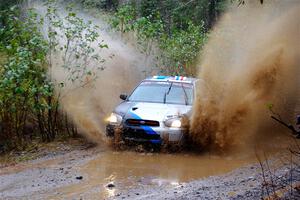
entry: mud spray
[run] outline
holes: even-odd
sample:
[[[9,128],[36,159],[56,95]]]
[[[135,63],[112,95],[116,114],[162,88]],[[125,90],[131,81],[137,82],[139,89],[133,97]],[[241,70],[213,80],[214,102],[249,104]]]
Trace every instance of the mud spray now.
[[[264,1],[263,6],[257,1],[246,1],[245,5],[233,6],[222,18],[213,31],[201,57],[199,77],[205,82],[199,88],[191,122],[191,129],[190,136],[192,140],[198,147],[224,150],[237,144],[244,145],[264,139],[266,143],[275,134],[274,128],[283,133],[283,129],[271,120],[267,104],[274,104],[273,110],[281,115],[284,120],[291,120],[299,110],[300,76],[300,1]]]
[[[108,49],[103,49],[97,53],[105,60],[104,66],[106,68],[97,72],[97,79],[89,84],[80,84],[67,81],[70,73],[68,70],[62,67],[62,61],[58,58],[63,57],[58,54],[52,59],[53,65],[51,72],[52,79],[58,83],[65,82],[65,87],[56,89],[60,92],[62,108],[75,123],[81,133],[88,137],[92,141],[98,143],[103,143],[105,130],[105,120],[116,105],[120,102],[119,95],[122,93],[129,93],[136,84],[145,77],[145,71],[153,66],[152,59],[141,54],[130,41],[124,42],[119,35],[110,31],[108,25],[101,19],[93,17],[88,13],[82,12],[82,8],[77,9],[75,6],[75,10],[78,16],[86,21],[91,21],[100,27],[99,34],[103,43],[108,45]],[[31,1],[28,6],[34,8],[43,16],[46,12],[46,6],[41,1]],[[67,13],[63,8],[66,6],[62,1],[58,3],[58,12],[63,18]],[[63,45],[65,41],[61,41]]]
[[[299,113],[300,57],[300,44],[298,39],[300,34],[299,20],[300,16],[300,6],[298,1],[265,1],[263,5],[256,1],[246,1],[245,5],[233,6],[222,18],[213,31],[201,57],[199,77],[205,82],[199,87],[190,126],[190,137],[197,147],[211,147],[221,149],[225,149],[235,144],[242,144],[257,140],[258,136],[265,136],[274,125],[270,118],[267,104],[274,104],[274,110],[282,115],[286,119],[292,119],[296,111],[297,104]],[[133,45],[127,44],[117,35],[107,30],[107,26],[101,19],[92,17],[88,14],[77,11],[81,18],[92,21],[101,27],[100,36],[109,47],[109,49],[98,53],[105,59],[105,70],[99,72],[97,80],[92,84],[81,87],[70,83],[61,91],[63,108],[86,136],[96,142],[103,142],[104,120],[119,101],[119,94],[123,92],[129,92],[145,75],[144,71],[155,64],[152,59],[140,53]],[[62,68],[60,63],[56,63],[52,70],[52,75],[57,82],[65,81],[68,72]],[[46,10],[42,3],[34,1],[31,6],[36,8],[39,13],[44,14]],[[108,58],[113,55],[112,59]]]

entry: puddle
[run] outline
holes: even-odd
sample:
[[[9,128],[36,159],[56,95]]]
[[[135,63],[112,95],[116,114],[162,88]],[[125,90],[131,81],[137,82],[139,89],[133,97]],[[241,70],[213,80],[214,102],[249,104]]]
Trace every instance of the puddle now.
[[[291,147],[293,140],[287,137],[279,136],[275,136],[268,139],[260,139],[261,145],[257,144],[251,148],[247,147],[222,155],[207,153],[198,154],[192,153],[178,153],[174,154],[160,153],[139,153],[131,151],[123,151],[119,152],[100,148],[95,148],[89,152],[85,151],[78,151],[51,159],[34,162],[30,162],[25,165],[19,165],[3,169],[2,172],[2,185],[0,185],[0,191],[7,196],[14,196],[19,197],[29,195],[36,199],[104,199],[124,194],[129,190],[137,188],[141,192],[147,188],[158,188],[171,189],[189,181],[198,180],[210,176],[220,175],[250,164],[257,163],[257,160],[254,149],[257,151],[263,160],[267,156],[272,156],[279,152],[287,152],[288,147]],[[109,183],[113,187],[107,187]],[[76,179],[81,176],[83,178]]]
[[[81,194],[86,197],[87,196],[101,199],[116,195],[121,191],[140,185],[172,185],[176,186],[182,183],[201,178],[225,173],[237,168],[255,161],[256,160],[245,157],[219,156],[206,154],[204,155],[182,154],[170,154],[148,153],[124,152],[119,152],[107,151],[109,152],[104,152],[81,168],[82,174],[86,174],[83,179],[89,179],[84,181],[80,184],[72,185],[61,189],[58,197],[73,198]],[[106,186],[110,183],[114,183],[115,187],[109,188]]]
[[[220,155],[207,153],[203,154],[185,153],[170,154],[164,153],[140,153],[127,151],[119,152],[109,150],[100,152],[96,157],[77,169],[83,177],[79,184],[75,184],[60,188],[56,190],[53,199],[77,199],[82,196],[85,199],[103,199],[114,196],[131,188],[142,186],[166,186],[175,187],[183,183],[202,178],[215,175],[220,175],[249,164],[257,163],[257,160],[254,148],[262,157],[285,151],[292,141],[287,137],[274,137],[267,143],[263,139],[261,144],[257,144],[251,148],[245,148],[241,151],[237,150],[227,155]],[[114,187],[107,187],[111,182]]]

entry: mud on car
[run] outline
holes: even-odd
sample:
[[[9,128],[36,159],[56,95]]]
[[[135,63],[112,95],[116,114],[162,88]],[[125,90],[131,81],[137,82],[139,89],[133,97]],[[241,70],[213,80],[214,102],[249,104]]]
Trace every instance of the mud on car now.
[[[182,144],[184,141],[187,130],[185,123],[186,119],[190,116],[193,102],[195,95],[195,88],[197,79],[193,78],[178,76],[153,76],[142,81],[133,91],[130,95],[122,94],[119,96],[123,101],[115,108],[108,119],[108,123],[106,127],[106,135],[111,138],[116,137],[118,133],[120,137],[123,141],[146,142],[155,144],[172,143]]]

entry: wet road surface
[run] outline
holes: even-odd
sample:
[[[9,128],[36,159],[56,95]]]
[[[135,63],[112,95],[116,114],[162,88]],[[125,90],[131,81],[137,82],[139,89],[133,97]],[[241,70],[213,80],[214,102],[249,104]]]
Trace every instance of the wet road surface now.
[[[217,177],[223,174],[245,166],[251,166],[258,162],[254,150],[232,152],[227,155],[221,155],[209,153],[195,154],[197,153],[140,153],[132,151],[115,151],[110,149],[97,147],[87,149],[70,151],[64,154],[40,159],[25,163],[20,163],[15,166],[7,167],[0,169],[0,199],[99,199],[116,198],[136,188],[156,188],[156,192],[168,188],[176,188],[193,181],[198,180],[212,176]],[[282,142],[283,137],[274,138],[269,143],[257,148],[262,152],[264,156],[274,155],[276,152],[285,151],[289,144],[288,142]],[[258,171],[258,168],[251,168],[250,171],[244,170],[241,174],[245,173],[248,179],[253,171]],[[138,193],[142,193],[143,189],[140,189]]]

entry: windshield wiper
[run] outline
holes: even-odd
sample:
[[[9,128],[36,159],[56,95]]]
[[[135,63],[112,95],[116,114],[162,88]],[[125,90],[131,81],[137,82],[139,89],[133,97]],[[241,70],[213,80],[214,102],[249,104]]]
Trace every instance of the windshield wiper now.
[[[171,82],[170,87],[169,86],[168,91],[165,92],[164,97],[164,105],[166,102],[166,96],[169,94],[173,84],[173,82]]]
[[[185,88],[184,90],[183,82],[181,85],[184,92],[185,98],[185,104],[188,105],[188,98]]]

